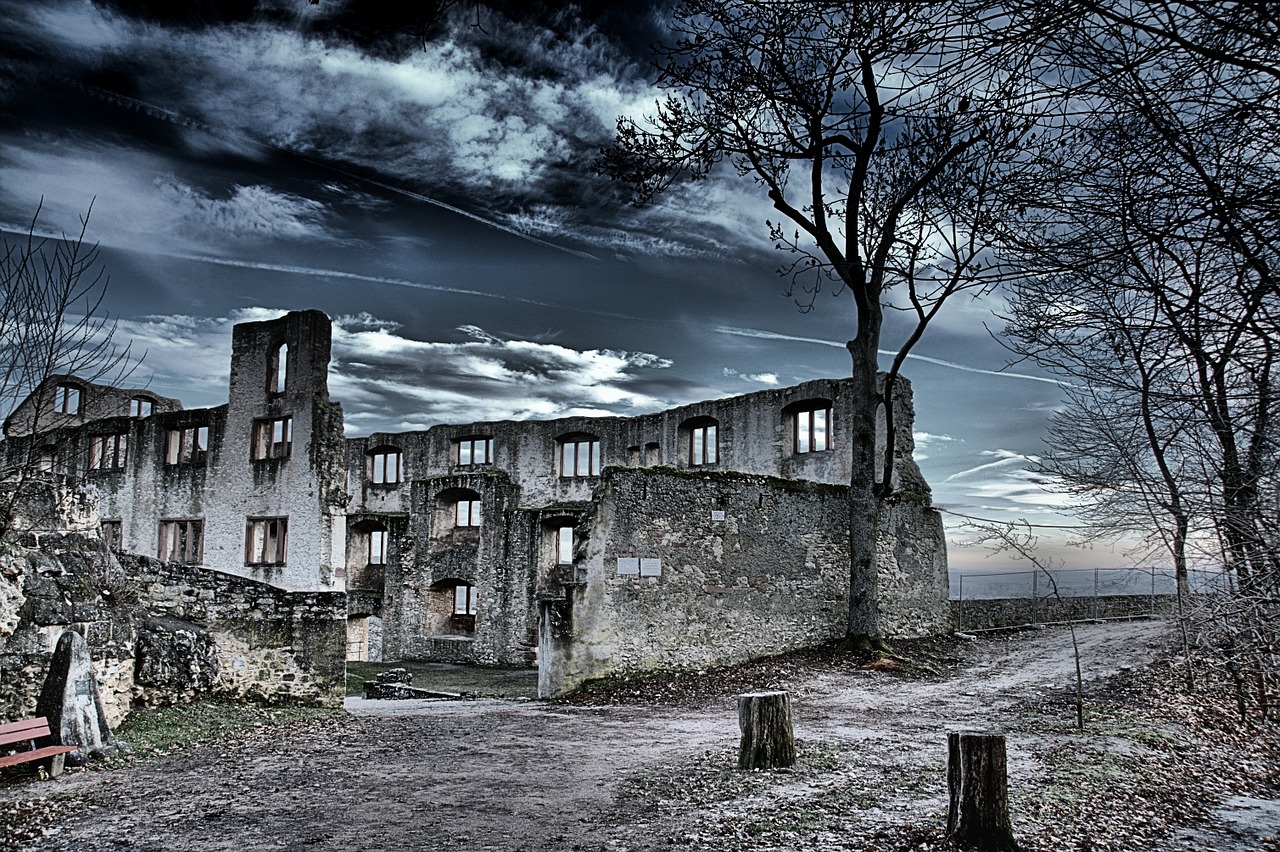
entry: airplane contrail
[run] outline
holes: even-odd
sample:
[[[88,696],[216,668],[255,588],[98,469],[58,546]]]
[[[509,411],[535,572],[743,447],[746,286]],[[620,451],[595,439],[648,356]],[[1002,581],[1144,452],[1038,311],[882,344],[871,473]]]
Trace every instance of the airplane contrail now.
[[[1070,387],[1070,384],[1054,378],[979,368],[969,366],[928,356],[909,353],[906,358],[962,371],[1005,378],[1022,379],[1052,384],[1062,387]],[[797,336],[762,330],[722,326],[714,328],[716,332],[729,335],[769,340],[780,340],[816,344],[843,349],[847,348],[843,343],[829,340]],[[878,354],[894,358],[898,353],[887,350],[878,350]]]

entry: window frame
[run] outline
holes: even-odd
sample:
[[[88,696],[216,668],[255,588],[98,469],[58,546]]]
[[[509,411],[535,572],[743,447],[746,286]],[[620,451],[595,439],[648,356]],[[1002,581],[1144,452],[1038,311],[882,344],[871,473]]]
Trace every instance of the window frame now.
[[[566,436],[558,439],[558,460],[557,469],[559,478],[585,478],[599,476],[602,465],[601,441],[598,437],[584,433],[582,434]]]
[[[385,529],[370,529],[368,535],[368,557],[367,566],[386,566],[389,547],[389,531]]]
[[[154,413],[155,400],[149,397],[143,396],[135,396],[129,399],[129,416],[138,418],[149,417]],[[146,409],[145,412],[142,411],[144,405]]]
[[[129,433],[103,433],[89,436],[89,444],[87,452],[86,469],[90,471],[110,471],[123,469],[127,466]]]
[[[117,550],[121,549],[122,543],[123,528],[122,519],[116,518],[109,518],[100,520],[100,537],[107,549],[113,549]]]
[[[826,403],[797,408],[792,413],[794,420],[793,452],[797,455],[829,451],[832,447],[832,404]],[[818,415],[821,415],[822,427],[821,434],[817,430]],[[822,446],[816,446],[818,433],[822,435]]]
[[[163,462],[165,466],[197,465],[206,465],[209,442],[209,426],[205,424],[194,424],[167,429]]]
[[[493,440],[492,436],[477,435],[460,438],[455,440],[455,458],[457,466],[464,467],[493,464]],[[483,458],[478,460],[476,450],[479,446],[483,451]],[[468,461],[463,460],[463,447],[467,447]]]
[[[576,525],[562,524],[555,528],[555,549],[557,565],[572,565],[575,541],[574,533]]]
[[[61,455],[57,447],[53,445],[46,445],[37,449],[35,461],[35,471],[43,473],[56,474],[61,464]]]
[[[478,497],[466,496],[454,502],[454,529],[478,529],[482,524],[482,513],[481,508],[482,500]]]
[[[694,467],[713,466],[719,464],[718,439],[718,421],[712,420],[705,420],[694,423],[688,427],[689,446],[688,459],[689,466]]]
[[[64,382],[55,385],[54,392],[53,409],[54,413],[69,416],[79,416],[83,405],[83,389],[80,385]]]
[[[400,485],[404,480],[404,453],[400,448],[392,445],[382,445],[366,452],[369,459],[368,481],[374,485]],[[388,463],[394,456],[394,469],[389,471]]]
[[[467,616],[474,617],[477,613],[477,598],[475,585],[470,583],[455,583],[453,587],[453,599],[452,616]],[[459,609],[460,592],[462,592],[462,610]]]
[[[269,567],[287,565],[288,516],[248,516],[246,520],[245,543],[245,567]],[[255,546],[255,535],[261,530],[260,538]],[[274,534],[274,546],[269,546],[273,540],[270,534]],[[267,557],[277,557],[272,560]]]
[[[203,564],[204,518],[162,518],[158,523],[157,546],[158,558],[162,561],[190,565]],[[176,553],[180,547],[181,553]]]
[[[292,415],[284,415],[276,417],[254,419],[251,448],[251,461],[270,461],[290,458],[293,439]]]

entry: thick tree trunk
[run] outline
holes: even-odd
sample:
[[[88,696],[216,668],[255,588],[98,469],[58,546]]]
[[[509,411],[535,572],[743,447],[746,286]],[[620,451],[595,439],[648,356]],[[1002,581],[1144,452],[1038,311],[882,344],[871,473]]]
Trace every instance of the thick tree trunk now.
[[[1005,738],[1002,734],[972,731],[953,731],[948,733],[948,781],[950,800],[947,825],[947,837],[959,844],[987,852],[1016,852],[1018,846],[1013,836],[1008,809]]]
[[[879,639],[876,549],[877,520],[880,496],[876,481],[876,428],[877,412],[881,401],[877,388],[877,360],[874,354],[865,352],[861,341],[855,340],[847,344],[853,362],[851,375],[853,391],[849,415],[851,421],[849,433],[851,458],[849,503],[850,585],[848,635],[851,639]]]
[[[742,770],[786,768],[795,764],[795,746],[789,693],[780,691],[742,694],[738,696],[738,709],[741,734],[738,768]]]

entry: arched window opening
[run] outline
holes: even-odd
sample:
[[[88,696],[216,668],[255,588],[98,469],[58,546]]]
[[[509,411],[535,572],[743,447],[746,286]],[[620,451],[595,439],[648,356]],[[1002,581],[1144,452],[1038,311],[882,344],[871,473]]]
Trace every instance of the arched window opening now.
[[[441,580],[432,585],[428,617],[429,631],[439,635],[468,636],[474,635],[477,615],[479,610],[477,588],[471,583],[458,577]]]
[[[288,343],[280,343],[272,352],[268,370],[268,392],[272,394],[280,394],[286,392],[287,385]]]

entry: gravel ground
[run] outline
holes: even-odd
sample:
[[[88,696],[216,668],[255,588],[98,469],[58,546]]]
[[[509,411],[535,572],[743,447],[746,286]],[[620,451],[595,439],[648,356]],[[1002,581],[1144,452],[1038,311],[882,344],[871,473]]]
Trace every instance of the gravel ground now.
[[[898,660],[865,667],[829,649],[724,670],[620,683],[567,702],[459,701],[348,702],[349,714],[257,732],[161,758],[0,787],[0,848],[44,850],[191,850],[463,848],[497,850],[748,850],[845,849],[883,852],[944,849],[946,731],[958,727],[998,728],[1008,735],[1011,808],[1016,832],[1025,850],[1280,850],[1280,792],[1274,733],[1242,730],[1225,695],[1177,693],[1171,664],[1149,662],[1164,651],[1161,624],[1138,621],[1078,628],[1086,678],[1086,731],[1074,730],[1072,643],[1065,627],[965,640],[903,643]],[[767,687],[792,691],[799,763],[790,771],[737,773],[735,693]]]

